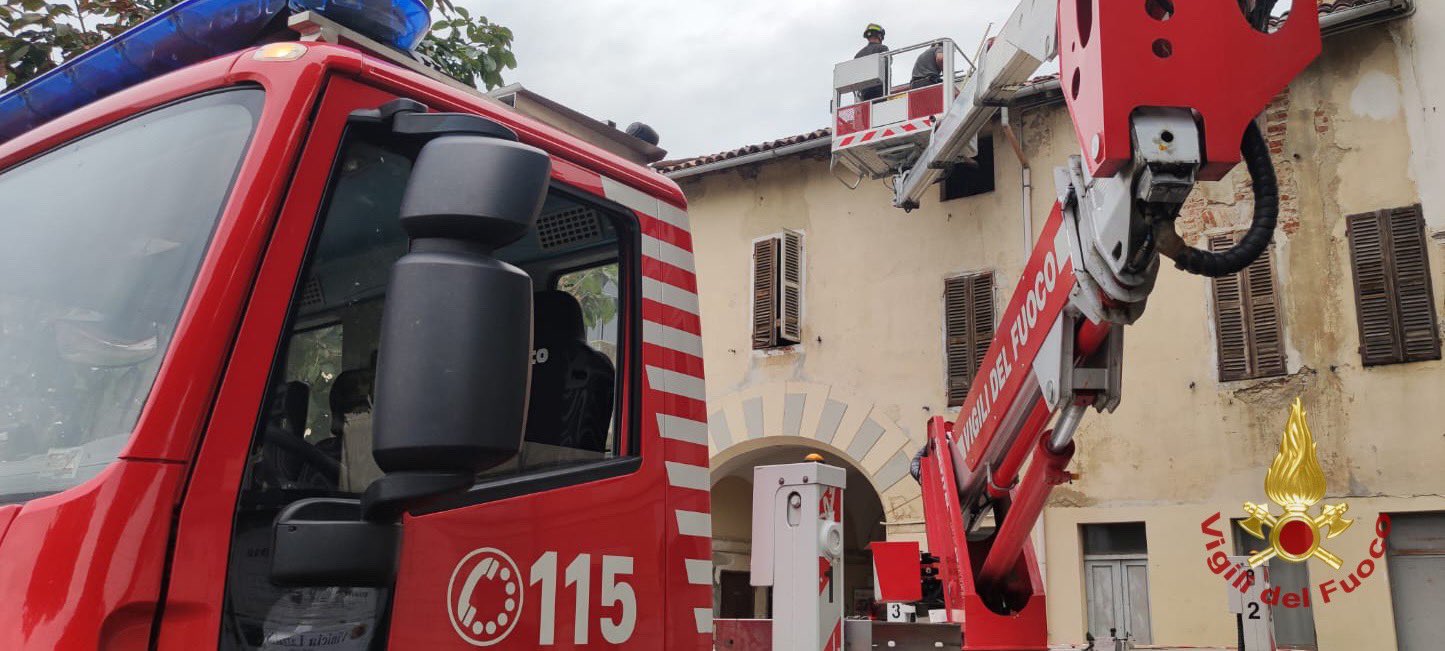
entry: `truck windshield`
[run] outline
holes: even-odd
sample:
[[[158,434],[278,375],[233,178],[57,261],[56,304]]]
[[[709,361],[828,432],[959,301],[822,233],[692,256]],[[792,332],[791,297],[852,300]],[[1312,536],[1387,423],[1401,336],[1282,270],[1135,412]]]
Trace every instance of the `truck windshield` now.
[[[122,451],[149,394],[258,117],[263,91],[248,87],[207,94],[165,106],[70,143],[0,173],[0,503],[21,501],[70,488],[96,475]]]

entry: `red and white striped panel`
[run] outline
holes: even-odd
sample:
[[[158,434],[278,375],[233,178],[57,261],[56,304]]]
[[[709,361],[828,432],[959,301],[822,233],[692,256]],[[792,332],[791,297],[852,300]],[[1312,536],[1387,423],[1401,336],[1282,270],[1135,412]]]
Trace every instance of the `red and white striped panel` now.
[[[935,121],[935,116],[927,116],[891,125],[848,134],[833,139],[833,150],[835,151],[882,141],[895,136],[914,134],[932,128]]]
[[[603,176],[601,183],[606,198],[634,210],[641,226],[643,347],[644,413],[655,413],[668,485],[668,562],[680,565],[668,568],[667,599],[671,617],[689,617],[695,625],[695,634],[707,638],[677,639],[678,649],[706,640],[706,648],[711,648],[713,567],[711,557],[711,530],[709,461],[700,313],[690,231],[687,216],[683,210]],[[670,627],[669,638],[682,632],[678,627]]]
[[[842,571],[826,556],[820,553],[818,558],[820,575],[819,588],[819,604],[822,610],[820,621],[820,637],[823,641],[822,651],[843,651],[842,608],[829,604],[829,600],[822,597],[830,591],[841,592]],[[825,487],[820,494],[819,507],[820,520],[842,523],[842,489],[835,487]]]

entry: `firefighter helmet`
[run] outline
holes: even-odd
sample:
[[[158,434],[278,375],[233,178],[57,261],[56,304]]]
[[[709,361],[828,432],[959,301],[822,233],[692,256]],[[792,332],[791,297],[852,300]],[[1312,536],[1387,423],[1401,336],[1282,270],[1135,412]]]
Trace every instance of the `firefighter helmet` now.
[[[872,34],[876,33],[880,39],[884,38],[886,36],[886,32],[882,26],[875,23],[870,23],[865,28],[863,35],[864,38],[868,38]]]

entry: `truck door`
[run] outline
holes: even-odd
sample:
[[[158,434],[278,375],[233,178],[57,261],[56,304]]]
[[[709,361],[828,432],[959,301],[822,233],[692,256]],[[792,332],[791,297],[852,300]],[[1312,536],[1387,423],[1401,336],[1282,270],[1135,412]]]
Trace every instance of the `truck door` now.
[[[672,527],[657,415],[646,427],[642,374],[642,233],[635,212],[557,180],[575,172],[557,172],[536,227],[520,241],[497,252],[498,257],[528,272],[536,291],[530,403],[524,446],[516,458],[481,474],[469,492],[404,518],[398,581],[389,587],[278,587],[267,580],[275,516],[288,504],[310,497],[358,497],[380,473],[370,455],[372,389],[389,268],[408,248],[397,215],[416,149],[349,117],[354,111],[375,108],[396,97],[352,81],[333,80],[323,98],[240,335],[195,476],[237,461],[216,461],[223,434],[249,401],[254,417],[239,490],[234,492],[220,621],[220,648],[228,649],[592,648],[665,648],[669,643],[664,589]],[[185,526],[218,518],[188,498],[176,547],[178,569],[206,529]],[[687,641],[703,640],[688,608]],[[190,494],[225,495],[193,483]]]

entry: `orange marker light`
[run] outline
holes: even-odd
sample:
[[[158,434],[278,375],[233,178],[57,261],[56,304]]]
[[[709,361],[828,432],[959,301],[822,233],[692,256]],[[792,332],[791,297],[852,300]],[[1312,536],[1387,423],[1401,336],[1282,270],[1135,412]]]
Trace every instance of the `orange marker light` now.
[[[306,46],[296,42],[278,42],[263,46],[254,53],[253,58],[259,61],[294,61],[306,53]]]

